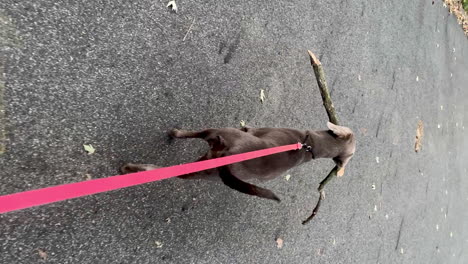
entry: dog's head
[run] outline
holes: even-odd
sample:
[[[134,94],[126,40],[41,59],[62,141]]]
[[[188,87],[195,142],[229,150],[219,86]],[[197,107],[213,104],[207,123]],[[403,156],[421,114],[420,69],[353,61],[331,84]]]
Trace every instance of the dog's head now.
[[[355,150],[355,144],[356,146],[354,135],[351,129],[347,127],[341,126],[336,125],[328,121],[327,125],[329,129],[336,137],[339,142],[340,148],[340,154],[333,158],[334,161],[340,169],[341,173],[340,177],[344,172],[344,168],[354,154]]]

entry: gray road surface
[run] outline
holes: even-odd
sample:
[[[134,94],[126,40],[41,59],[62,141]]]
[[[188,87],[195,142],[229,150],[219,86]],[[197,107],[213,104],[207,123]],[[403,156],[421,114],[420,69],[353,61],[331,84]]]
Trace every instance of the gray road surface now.
[[[174,127],[193,129],[212,127],[238,126],[241,120],[254,127],[284,127],[324,129],[327,120],[306,52],[309,48],[321,57],[336,107],[343,124],[353,128],[358,138],[358,149],[344,177],[327,186],[327,197],[316,219],[306,227],[300,224],[310,212],[317,198],[316,186],[332,166],[332,160],[318,160],[290,171],[291,180],[280,178],[261,185],[273,189],[283,200],[280,204],[240,194],[220,184],[174,179],[0,215],[0,263],[464,263],[468,263],[468,152],[466,103],[468,99],[468,43],[460,27],[438,0],[433,6],[430,1],[195,1],[177,0],[179,13],[167,11],[165,1],[21,1],[5,0],[0,3],[1,70],[0,103],[5,110],[0,120],[6,152],[0,156],[0,195],[77,181],[116,175],[118,166],[127,161],[172,165],[192,161],[206,150],[204,143],[196,140],[169,141],[165,132]],[[421,153],[415,153],[413,147],[418,119],[424,122],[425,134]],[[82,144],[91,144],[97,149],[95,155],[86,155]],[[266,101],[262,105],[259,100],[260,89],[265,89]],[[284,240],[284,248],[278,249],[274,240],[279,237]],[[41,260],[38,249],[47,253],[47,261]]]

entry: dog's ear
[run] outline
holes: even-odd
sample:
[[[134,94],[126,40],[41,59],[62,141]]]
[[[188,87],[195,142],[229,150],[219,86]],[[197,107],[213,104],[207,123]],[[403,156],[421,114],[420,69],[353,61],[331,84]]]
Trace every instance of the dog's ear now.
[[[352,136],[353,134],[353,132],[349,128],[341,126],[336,125],[330,122],[327,122],[327,127],[339,138],[348,138]]]

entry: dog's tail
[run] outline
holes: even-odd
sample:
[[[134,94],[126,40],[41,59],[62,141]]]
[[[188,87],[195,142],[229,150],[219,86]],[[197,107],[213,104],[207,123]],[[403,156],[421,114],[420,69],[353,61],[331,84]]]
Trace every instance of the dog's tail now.
[[[243,181],[234,176],[226,166],[222,166],[224,167],[219,168],[219,174],[224,184],[231,188],[243,193],[256,196],[263,198],[274,200],[280,203],[280,199],[271,191],[267,189],[259,187],[249,183]]]

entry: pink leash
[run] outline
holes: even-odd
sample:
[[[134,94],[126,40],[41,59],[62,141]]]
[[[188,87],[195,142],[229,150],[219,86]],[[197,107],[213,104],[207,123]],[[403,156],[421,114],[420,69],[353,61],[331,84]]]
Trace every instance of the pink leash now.
[[[207,160],[146,171],[97,179],[86,181],[66,184],[39,189],[0,196],[0,213],[4,213],[22,209],[51,203],[84,196],[118,189],[142,184],[205,170],[256,158],[292,150],[297,150],[303,148],[301,143],[294,144],[276,147],[244,153],[224,157],[215,159]]]

